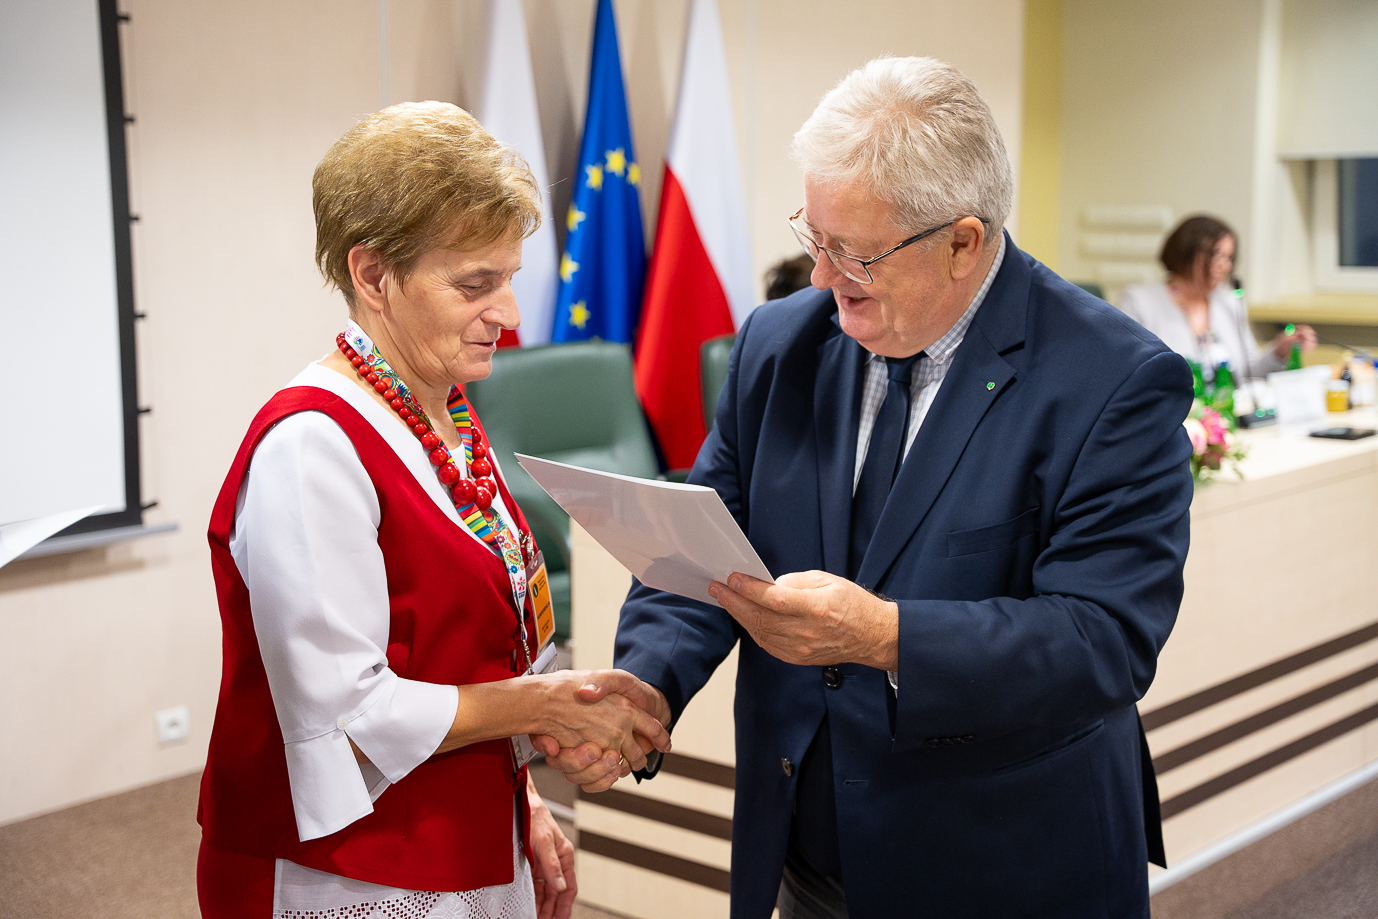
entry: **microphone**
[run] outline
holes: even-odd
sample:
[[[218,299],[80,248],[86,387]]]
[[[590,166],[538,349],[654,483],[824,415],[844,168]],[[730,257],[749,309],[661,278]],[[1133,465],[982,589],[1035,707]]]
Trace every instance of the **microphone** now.
[[[1243,298],[1244,294],[1242,281],[1236,276],[1231,276],[1229,280],[1235,297],[1237,331],[1242,349],[1243,372],[1238,388],[1243,390],[1248,399],[1247,411],[1236,413],[1236,419],[1240,426],[1245,428],[1254,427],[1276,421],[1275,410],[1259,408],[1257,393],[1254,387],[1254,377],[1252,365],[1252,352],[1256,346],[1251,327],[1247,320]]]

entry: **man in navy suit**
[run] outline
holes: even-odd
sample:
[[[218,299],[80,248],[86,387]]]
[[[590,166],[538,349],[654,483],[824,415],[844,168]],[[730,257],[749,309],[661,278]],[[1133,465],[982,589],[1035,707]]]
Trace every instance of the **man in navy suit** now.
[[[731,884],[734,917],[803,917],[1148,917],[1146,836],[1157,832],[1157,797],[1135,704],[1148,688],[1180,604],[1192,487],[1183,425],[1193,394],[1188,364],[1145,330],[1019,251],[1002,231],[1013,193],[1010,167],[998,129],[973,84],[948,64],[921,58],[874,60],[831,91],[795,138],[794,155],[804,172],[804,207],[790,222],[815,264],[812,289],[760,306],[740,328],[712,431],[688,480],[716,488],[777,580],[774,586],[739,574],[711,588],[717,608],[634,585],[621,614],[615,662],[660,690],[662,716],[676,717],[740,641],[735,709],[737,770]],[[607,768],[602,760],[573,776],[598,788]]]

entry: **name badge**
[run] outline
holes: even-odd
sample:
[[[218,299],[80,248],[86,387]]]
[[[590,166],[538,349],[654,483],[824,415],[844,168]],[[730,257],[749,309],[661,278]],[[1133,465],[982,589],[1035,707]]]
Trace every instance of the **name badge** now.
[[[518,771],[540,754],[531,743],[529,735],[525,734],[511,736],[510,740],[514,757],[514,769]],[[528,673],[542,674],[552,672],[557,668],[557,649],[552,643],[541,653]],[[544,568],[542,564],[540,572],[544,578]]]
[[[527,566],[528,595],[532,603],[538,638],[538,648],[543,652],[553,638],[555,631],[555,622],[546,569],[542,553],[538,550],[530,556]]]

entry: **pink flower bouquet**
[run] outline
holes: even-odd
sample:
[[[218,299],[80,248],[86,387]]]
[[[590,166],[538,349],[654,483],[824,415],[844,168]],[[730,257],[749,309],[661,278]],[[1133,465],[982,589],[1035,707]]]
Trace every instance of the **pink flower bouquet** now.
[[[1194,478],[1198,483],[1209,483],[1226,465],[1236,476],[1241,476],[1237,465],[1245,457],[1246,449],[1238,441],[1225,418],[1215,409],[1197,399],[1183,425],[1192,443],[1191,465]]]

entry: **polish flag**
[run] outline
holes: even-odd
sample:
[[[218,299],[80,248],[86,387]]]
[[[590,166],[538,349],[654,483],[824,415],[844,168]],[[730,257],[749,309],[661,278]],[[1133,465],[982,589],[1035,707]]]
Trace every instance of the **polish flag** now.
[[[490,25],[484,89],[474,116],[496,139],[515,148],[527,162],[541,194],[541,226],[523,244],[522,270],[513,277],[511,284],[522,320],[519,332],[503,331],[498,347],[547,344],[551,337],[558,279],[558,256],[549,198],[549,185],[522,0],[491,0]]]
[[[748,230],[745,216],[723,42],[716,0],[692,0],[675,119],[667,154],[654,249],[649,267],[636,346],[635,379],[638,393],[670,469],[691,466],[706,435],[701,404],[699,347],[708,338],[733,332],[755,304]]]

